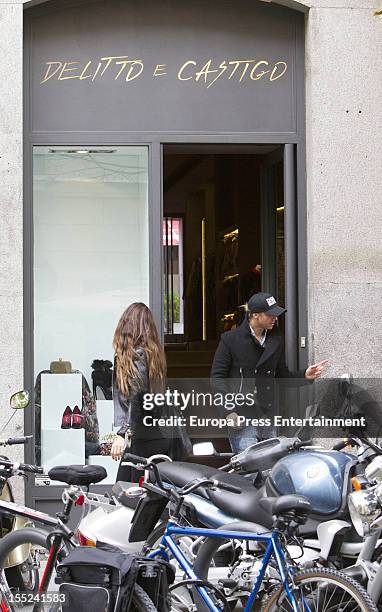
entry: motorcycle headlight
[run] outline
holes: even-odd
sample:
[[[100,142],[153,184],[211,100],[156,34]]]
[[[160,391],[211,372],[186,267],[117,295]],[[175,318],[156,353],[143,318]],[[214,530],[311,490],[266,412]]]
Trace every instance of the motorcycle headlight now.
[[[354,526],[358,534],[363,537],[369,533],[371,524],[380,514],[380,504],[374,490],[364,490],[352,492],[348,496],[348,506],[351,519]]]

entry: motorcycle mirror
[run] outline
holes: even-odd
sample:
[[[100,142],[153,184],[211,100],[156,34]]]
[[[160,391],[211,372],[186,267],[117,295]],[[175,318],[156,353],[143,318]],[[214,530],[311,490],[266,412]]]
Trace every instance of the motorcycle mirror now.
[[[15,410],[24,409],[29,405],[30,399],[29,394],[27,390],[21,390],[14,394],[10,397],[10,407]]]
[[[204,442],[202,443],[198,443],[193,445],[193,455],[196,456],[208,456],[215,455],[216,453],[215,449],[212,443],[210,442]]]

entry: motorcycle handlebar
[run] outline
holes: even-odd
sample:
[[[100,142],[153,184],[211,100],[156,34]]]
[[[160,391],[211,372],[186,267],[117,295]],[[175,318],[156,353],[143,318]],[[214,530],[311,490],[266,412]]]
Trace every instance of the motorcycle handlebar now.
[[[309,440],[301,441],[296,441],[293,443],[293,447],[294,449],[298,449],[303,447],[305,446],[309,446],[313,445],[313,442],[310,438]]]
[[[345,440],[343,440],[333,445],[332,450],[339,451],[345,448],[349,443],[349,441]]]
[[[0,465],[11,470],[12,473],[17,473],[18,471],[34,473],[39,474],[44,474],[44,468],[39,466],[14,462],[10,460],[6,459],[0,459]]]

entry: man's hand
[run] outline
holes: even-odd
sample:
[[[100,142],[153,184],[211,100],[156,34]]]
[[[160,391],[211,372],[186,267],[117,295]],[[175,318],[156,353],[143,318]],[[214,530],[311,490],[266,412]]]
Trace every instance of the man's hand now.
[[[240,429],[244,427],[244,423],[239,423],[239,417],[236,412],[232,412],[227,415],[227,420],[231,421],[232,424],[228,425],[234,429]]]
[[[117,436],[112,445],[111,451],[111,455],[112,459],[116,461],[120,460],[123,454],[125,447],[125,440],[122,436]]]
[[[308,367],[306,371],[305,372],[305,378],[308,380],[314,380],[320,377],[325,367],[329,362],[328,360],[324,360],[320,362],[319,362]]]

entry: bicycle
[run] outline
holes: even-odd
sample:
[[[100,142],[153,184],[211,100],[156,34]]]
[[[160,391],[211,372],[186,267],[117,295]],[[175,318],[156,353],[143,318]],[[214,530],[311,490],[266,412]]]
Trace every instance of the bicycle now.
[[[218,538],[224,540],[240,540],[256,542],[265,549],[258,569],[258,575],[248,596],[244,612],[252,611],[263,587],[262,612],[272,612],[277,610],[299,612],[340,612],[346,608],[346,612],[377,612],[377,609],[365,590],[353,580],[346,577],[336,570],[316,569],[297,571],[286,550],[287,538],[295,535],[297,527],[306,522],[310,509],[310,503],[304,496],[290,495],[277,498],[264,498],[264,508],[275,517],[273,530],[268,532],[260,525],[246,523],[245,527],[252,526],[251,531],[236,528],[209,529],[181,525],[183,503],[186,496],[200,488],[226,491],[240,495],[241,491],[239,487],[207,478],[195,479],[179,489],[164,486],[156,465],[144,458],[129,454],[125,456],[126,463],[138,469],[151,471],[155,484],[146,481],[141,485],[146,491],[146,497],[139,502],[134,515],[130,538],[133,542],[137,536],[142,540],[142,526],[151,529],[155,516],[155,503],[162,509],[164,497],[170,504],[170,518],[158,548],[147,553],[148,558],[162,557],[167,561],[173,556],[186,577],[169,588],[173,594],[172,605],[181,604],[184,608],[202,610],[217,612],[228,610],[229,605],[222,590],[203,577],[198,576],[194,568],[185,556],[175,538],[185,537]],[[193,606],[190,606],[190,600],[178,599],[174,591],[184,587],[191,589]]]
[[[44,603],[50,600],[46,597],[57,562],[61,560],[73,548],[80,545],[73,531],[67,526],[73,506],[83,506],[87,496],[81,487],[88,487],[99,482],[107,476],[104,468],[100,466],[59,466],[50,470],[49,475],[52,480],[58,480],[70,485],[63,493],[63,510],[54,517],[46,513],[11,502],[0,501],[0,512],[12,516],[22,516],[49,529],[49,533],[33,528],[21,529],[6,536],[0,541],[0,568],[1,572],[0,587],[0,612],[14,612],[15,608],[21,607],[27,603],[34,604],[33,612],[41,612],[44,608]],[[41,548],[48,553],[46,564],[40,582],[38,592],[26,598],[15,598],[8,587],[2,569],[9,554],[16,548],[25,544],[31,544],[38,547],[41,554]],[[156,612],[156,608],[147,594],[139,585],[135,583],[133,591],[131,612]],[[36,466],[23,466],[26,472],[41,473],[42,469]],[[49,612],[57,612],[61,609],[60,601],[54,602]]]

